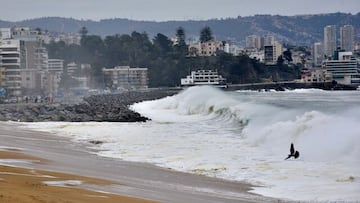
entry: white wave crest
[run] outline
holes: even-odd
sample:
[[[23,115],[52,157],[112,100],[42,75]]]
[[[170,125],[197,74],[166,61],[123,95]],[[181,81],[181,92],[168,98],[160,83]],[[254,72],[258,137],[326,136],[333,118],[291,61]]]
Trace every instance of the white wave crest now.
[[[239,102],[224,92],[214,87],[208,86],[200,86],[198,87],[191,87],[183,91],[176,95],[158,100],[143,102],[132,105],[130,108],[156,121],[185,121],[187,120],[192,121],[195,119],[208,119],[210,118],[223,119],[227,121],[234,121],[246,124],[248,120],[241,113],[241,106],[238,106]]]

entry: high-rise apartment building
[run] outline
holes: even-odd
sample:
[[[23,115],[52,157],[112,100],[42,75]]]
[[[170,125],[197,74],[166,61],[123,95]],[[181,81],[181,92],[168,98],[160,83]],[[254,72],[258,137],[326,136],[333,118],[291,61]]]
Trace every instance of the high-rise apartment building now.
[[[276,36],[270,35],[266,35],[268,36],[265,36],[264,40],[264,44],[265,46],[274,45],[277,41],[275,37]]]
[[[321,66],[322,64],[322,60],[324,59],[323,56],[324,55],[323,52],[323,48],[322,43],[318,42],[317,42],[313,44],[313,54],[312,52],[313,58],[313,65],[316,66]]]
[[[5,68],[5,87],[9,96],[20,97],[33,91],[40,91],[43,87],[44,80],[46,78],[44,73],[47,71],[47,64],[48,54],[39,36],[39,31],[24,27],[16,27],[12,28],[1,28],[0,31],[1,35],[0,40],[0,67]]]
[[[264,48],[264,62],[269,65],[272,64],[276,64],[277,61],[280,55],[281,57],[282,53],[282,45],[280,43],[276,42],[272,45],[265,45]]]
[[[1,60],[0,62],[0,66],[5,69],[4,74],[5,72],[5,87],[7,91],[10,96],[21,96],[21,87],[22,81],[21,74],[21,70],[25,68],[26,64],[26,59],[25,46],[24,41],[11,39],[5,40],[0,40],[0,56]]]
[[[256,35],[250,35],[246,37],[246,48],[249,48],[262,49],[264,45],[264,38]]]
[[[329,25],[325,27],[324,28],[324,45],[323,43],[324,49],[324,54],[326,57],[327,58],[332,58],[334,53],[334,52],[337,48],[336,39],[337,41],[336,32],[336,26],[334,25]]]
[[[340,46],[342,50],[347,51],[353,51],[354,49],[354,27],[350,25],[344,25],[344,26],[340,28]]]

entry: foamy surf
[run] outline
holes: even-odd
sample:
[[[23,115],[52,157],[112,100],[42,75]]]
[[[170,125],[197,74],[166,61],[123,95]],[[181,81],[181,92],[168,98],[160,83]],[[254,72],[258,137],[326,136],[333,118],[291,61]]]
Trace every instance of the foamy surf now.
[[[53,132],[59,135],[72,138],[75,142],[88,143],[93,140],[100,140],[102,144],[92,145],[99,155],[131,161],[146,162],[175,170],[206,175],[231,180],[245,181],[263,186],[254,188],[252,192],[268,196],[286,199],[309,201],[360,201],[360,162],[358,157],[360,140],[360,109],[358,105],[360,101],[360,92],[332,92],[312,90],[306,91],[271,92],[226,92],[210,87],[193,87],[174,96],[152,101],[135,104],[130,107],[153,120],[146,123],[34,123],[28,125],[33,128]],[[300,158],[283,161],[289,152],[290,142],[295,143],[295,148],[300,151]]]

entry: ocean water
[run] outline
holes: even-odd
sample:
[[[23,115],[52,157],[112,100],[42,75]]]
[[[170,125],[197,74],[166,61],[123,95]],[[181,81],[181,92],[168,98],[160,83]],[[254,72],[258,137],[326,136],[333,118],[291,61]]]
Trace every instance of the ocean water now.
[[[231,180],[245,181],[258,186],[253,188],[252,192],[271,197],[303,201],[360,201],[360,91],[325,91],[313,89],[278,92],[263,92],[247,91],[227,92],[211,87],[190,87],[176,95],[158,100],[139,103],[132,105],[132,109],[152,119],[145,123],[74,123],[54,122],[25,124],[30,128],[54,133],[71,138],[74,142],[87,143],[95,140],[104,142],[99,145],[93,145],[89,151],[96,151],[99,156],[112,157],[130,161],[144,162],[184,172],[201,174]],[[284,160],[289,153],[290,143],[294,143],[295,149],[300,152],[300,158]]]

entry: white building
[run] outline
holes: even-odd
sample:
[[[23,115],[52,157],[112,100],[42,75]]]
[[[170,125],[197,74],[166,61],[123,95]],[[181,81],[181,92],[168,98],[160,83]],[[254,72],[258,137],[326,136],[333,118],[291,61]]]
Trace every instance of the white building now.
[[[224,52],[231,54],[235,56],[237,56],[244,51],[243,48],[240,47],[234,44],[229,43],[225,43],[224,48]]]
[[[70,76],[74,76],[75,74],[79,69],[78,64],[74,63],[76,62],[70,62],[72,63],[68,63],[66,69],[68,75]]]
[[[325,27],[324,28],[324,44],[323,42],[324,50],[324,54],[325,54],[327,58],[332,58],[333,55],[335,50],[337,49],[337,45],[336,40],[337,42],[336,30],[336,26],[334,25],[329,25]]]
[[[265,55],[263,50],[261,51],[253,51],[248,53],[248,55],[250,58],[258,60],[260,62],[264,62]]]
[[[148,86],[148,69],[146,68],[130,68],[130,66],[118,66],[110,69],[106,68],[102,69],[104,76],[104,81],[106,86],[111,88],[122,89],[146,89]]]
[[[213,40],[209,41],[201,43],[201,42],[189,45],[189,55],[194,56],[216,56],[217,52],[220,51],[224,51],[224,47],[223,42],[219,41],[218,41]]]
[[[312,53],[313,59],[313,65],[317,67],[322,65],[322,60],[324,59],[323,56],[323,48],[322,43],[318,42],[317,42],[313,44],[313,49]]]
[[[60,59],[48,59],[48,72],[61,73],[63,73],[64,69],[64,60]]]
[[[11,96],[15,96],[19,97],[23,94],[26,94],[28,90],[34,91],[41,91],[43,88],[44,74],[47,70],[47,64],[48,54],[39,36],[39,31],[24,27],[16,27],[12,28],[0,28],[1,37],[0,54],[2,59],[0,65],[5,68],[6,78],[5,76],[6,87]]]
[[[326,71],[326,75],[329,75],[333,77],[331,78],[341,84],[354,85],[360,85],[360,75],[359,62],[353,57],[352,56],[352,52],[339,52],[338,55],[338,60],[325,60],[323,63],[323,67]]]
[[[301,82],[309,83],[324,82],[326,81],[325,72],[324,70],[320,69],[313,69],[309,71],[309,72],[302,74],[301,78]]]
[[[195,71],[191,71],[191,72],[192,73],[185,78],[181,78],[181,85],[184,86],[203,85],[224,85],[226,81],[227,80],[220,75],[219,75],[217,71],[207,70],[199,70]]]
[[[63,72],[64,72],[64,60],[58,59],[48,59],[48,66],[46,74],[46,78],[45,87],[46,90],[49,95],[56,95],[59,91],[59,86]]]
[[[4,68],[5,78],[5,87],[7,91],[10,96],[21,96],[21,88],[22,84],[21,69],[25,69],[26,61],[25,45],[23,41],[11,39],[7,39],[5,40],[0,40],[0,59],[1,57],[0,67]]]
[[[11,28],[0,28],[0,39],[11,39]]]
[[[12,38],[14,39],[26,41],[39,41],[40,39],[40,35],[39,31],[31,29],[32,28],[26,27],[15,27],[11,29],[12,33]]]
[[[354,38],[355,34],[354,31],[354,27],[350,25],[346,25],[340,28],[340,46],[342,50],[347,51],[353,51],[354,49]]]
[[[59,40],[62,41],[64,41],[66,45],[75,44],[80,45],[81,41],[81,35],[79,34],[63,34],[59,36]]]

